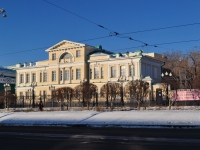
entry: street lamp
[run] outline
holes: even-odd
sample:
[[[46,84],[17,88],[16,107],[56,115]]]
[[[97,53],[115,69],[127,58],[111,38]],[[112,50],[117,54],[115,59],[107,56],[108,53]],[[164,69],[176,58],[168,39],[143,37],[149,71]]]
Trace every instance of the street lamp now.
[[[37,87],[37,82],[32,82],[31,85],[32,89],[29,90],[32,91],[32,106],[34,109],[35,105],[35,90],[34,92],[36,85]]]
[[[5,94],[5,110],[7,107],[7,110],[9,110],[9,106],[7,96],[7,91],[10,90],[10,84],[6,83],[4,84]]]
[[[8,16],[5,14],[5,10],[3,8],[1,9],[0,10],[0,15],[1,13],[3,17],[6,18]]]
[[[51,92],[52,105],[53,108],[54,99],[53,101],[54,97],[55,86],[50,85],[49,88],[49,89]]]

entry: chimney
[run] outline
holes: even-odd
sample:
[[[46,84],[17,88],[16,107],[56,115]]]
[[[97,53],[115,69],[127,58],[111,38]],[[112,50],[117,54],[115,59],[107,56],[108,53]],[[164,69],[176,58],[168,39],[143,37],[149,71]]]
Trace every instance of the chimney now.
[[[30,66],[33,66],[33,62],[30,62]]]
[[[27,67],[27,63],[25,61],[24,63],[24,67]]]

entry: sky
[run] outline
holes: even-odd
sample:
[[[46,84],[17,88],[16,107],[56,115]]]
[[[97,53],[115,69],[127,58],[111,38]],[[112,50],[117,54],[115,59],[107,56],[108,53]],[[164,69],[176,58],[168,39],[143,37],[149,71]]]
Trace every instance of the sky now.
[[[124,52],[128,51],[132,52],[138,49],[142,49],[146,53],[150,52],[161,53],[176,51],[181,51],[185,53],[195,47],[200,47],[200,21],[199,17],[200,11],[200,0],[164,0],[160,1],[156,0],[72,0],[15,0],[0,0],[0,8],[4,8],[6,11],[7,18],[3,18],[1,13],[0,20],[0,66],[10,66],[18,63],[33,62],[49,59],[46,51],[45,50],[63,40],[68,40],[93,46],[102,45],[103,49],[115,52]],[[180,26],[175,28],[170,28],[159,30],[151,30],[168,27],[172,27],[174,26]],[[117,37],[114,32],[120,33]],[[129,40],[130,37],[135,40]],[[182,41],[190,41],[188,42],[180,42]]]

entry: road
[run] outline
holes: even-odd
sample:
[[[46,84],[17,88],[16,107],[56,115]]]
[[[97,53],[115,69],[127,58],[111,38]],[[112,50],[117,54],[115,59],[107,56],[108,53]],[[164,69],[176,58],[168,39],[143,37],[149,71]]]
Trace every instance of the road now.
[[[134,128],[135,129],[127,128],[102,128],[80,127],[44,127],[31,126],[33,127],[25,126],[0,126],[0,149],[3,150],[67,150],[71,149],[76,150],[85,150],[83,149],[92,150],[114,150],[118,149],[135,150],[174,150],[200,150],[200,129],[167,129]]]

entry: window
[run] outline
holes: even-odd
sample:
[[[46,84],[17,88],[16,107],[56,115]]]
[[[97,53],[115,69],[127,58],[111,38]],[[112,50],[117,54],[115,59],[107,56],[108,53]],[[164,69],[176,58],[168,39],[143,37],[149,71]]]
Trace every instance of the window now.
[[[43,82],[47,82],[47,72],[44,72],[43,75]]]
[[[152,66],[148,65],[146,67],[146,76],[151,76],[151,67]]]
[[[71,70],[71,77],[72,81],[74,77],[74,72],[75,71]]]
[[[90,79],[92,79],[92,69],[90,69]]]
[[[65,80],[69,80],[69,70],[65,70]]]
[[[154,67],[154,78],[156,79],[158,76],[158,68],[156,67]]]
[[[26,83],[29,83],[30,81],[30,74],[26,74]]]
[[[47,93],[44,89],[43,93],[43,97],[46,98]]]
[[[81,69],[76,69],[76,80],[82,79],[81,78]]]
[[[135,76],[135,69],[134,65],[130,65],[132,66],[129,66],[129,76]]]
[[[32,76],[32,82],[36,82],[36,73],[33,73]]]
[[[53,53],[52,56],[52,60],[56,60],[56,53]]]
[[[146,75],[146,68],[145,70],[146,66],[145,64],[142,64],[142,76],[145,77]]]
[[[52,71],[52,81],[56,81],[56,71]]]
[[[103,80],[104,76],[104,71],[102,66],[101,71],[101,77]]]
[[[80,50],[77,50],[76,53],[76,57],[80,57],[81,55],[80,54]]]
[[[120,66],[120,76],[125,76],[125,66]]]
[[[24,83],[24,75],[22,74],[20,74],[20,83]]]
[[[42,82],[42,73],[40,73],[40,82]]]
[[[23,99],[23,92],[18,93],[20,94],[20,99]]]
[[[60,80],[64,79],[63,78],[63,74],[62,73],[64,72],[60,71]]]
[[[115,67],[111,67],[111,78],[117,77],[116,76],[116,68]]]
[[[25,97],[27,99],[29,99],[29,92],[27,90]]]
[[[96,67],[94,69],[94,79],[98,79],[99,77],[99,69],[100,68]]]

